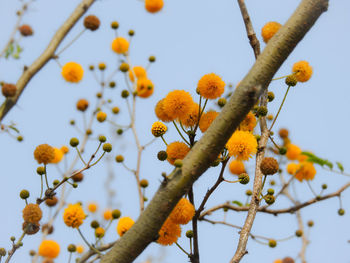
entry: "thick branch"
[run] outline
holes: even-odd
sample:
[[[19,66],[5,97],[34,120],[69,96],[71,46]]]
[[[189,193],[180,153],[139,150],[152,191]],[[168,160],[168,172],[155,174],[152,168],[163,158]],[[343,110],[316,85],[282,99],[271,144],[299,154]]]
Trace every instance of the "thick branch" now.
[[[102,258],[101,263],[126,263],[131,262],[152,242],[156,240],[160,228],[174,207],[180,199],[189,189],[196,180],[208,169],[210,164],[215,160],[236,128],[256,102],[268,85],[275,73],[311,27],[322,12],[325,11],[327,1],[315,0],[308,0],[301,3],[302,9],[299,8],[292,18],[291,22],[287,22],[288,27],[282,27],[277,35],[269,41],[269,43],[252,68],[243,80],[221,112],[203,136],[195,145],[183,161],[183,165],[181,169],[175,169],[161,185],[154,197],[131,229],[126,232],[116,243],[112,249]]]
[[[6,99],[4,103],[0,107],[0,123],[6,115],[17,102],[20,96],[31,79],[50,59],[52,59],[56,50],[64,38],[80,18],[96,0],[83,0],[76,8],[70,16],[57,31],[46,49],[32,65],[24,68],[24,72],[16,83],[17,91],[15,96]]]

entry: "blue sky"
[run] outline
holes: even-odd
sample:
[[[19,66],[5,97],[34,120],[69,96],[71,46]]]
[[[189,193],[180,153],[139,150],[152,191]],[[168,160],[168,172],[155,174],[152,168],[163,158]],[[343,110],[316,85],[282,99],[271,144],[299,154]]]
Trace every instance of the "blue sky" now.
[[[59,60],[63,64],[69,61],[81,63],[86,70],[83,81],[77,85],[67,83],[61,78],[59,66],[52,60],[30,81],[17,106],[6,116],[5,123],[15,122],[25,138],[20,144],[5,134],[0,134],[0,158],[2,182],[0,186],[0,199],[3,215],[0,219],[0,245],[9,249],[11,235],[19,236],[21,232],[21,214],[24,204],[18,197],[19,190],[26,188],[32,192],[31,201],[39,194],[40,182],[35,172],[37,165],[33,157],[33,151],[37,144],[48,143],[56,147],[68,144],[70,138],[79,135],[68,123],[72,118],[81,123],[81,116],[75,110],[76,100],[85,97],[92,101],[98,89],[93,77],[87,69],[89,64],[107,63],[107,75],[117,66],[118,59],[109,47],[114,35],[109,26],[111,21],[116,20],[120,23],[119,36],[126,36],[130,28],[136,32],[131,45],[131,60],[134,65],[146,65],[149,55],[155,55],[157,60],[147,73],[156,86],[152,98],[137,101],[137,129],[143,144],[152,139],[150,128],[156,117],[153,112],[154,104],[171,90],[184,88],[195,97],[195,88],[200,77],[207,73],[214,72],[221,76],[225,82],[237,83],[242,79],[254,62],[254,56],[247,39],[240,12],[236,1],[222,0],[165,1],[163,12],[153,15],[146,12],[141,1],[98,0],[86,14],[96,14],[101,19],[101,28],[95,32],[87,32],[70,48],[63,53]],[[350,169],[348,134],[349,130],[348,83],[349,68],[348,35],[350,2],[341,1],[330,1],[329,10],[321,17],[280,69],[276,76],[288,75],[294,62],[305,59],[313,66],[314,74],[310,81],[296,86],[291,90],[275,128],[289,127],[293,143],[332,161],[342,161],[346,170]],[[80,1],[75,0],[49,1],[35,0],[22,21],[31,25],[35,32],[34,36],[21,40],[24,50],[20,60],[0,60],[0,81],[16,82],[24,66],[32,63],[47,45],[51,37]],[[338,217],[337,212],[339,207],[337,199],[331,199],[302,210],[304,220],[314,219],[315,223],[310,235],[311,242],[307,250],[307,262],[349,262],[349,247],[350,231],[347,223],[349,215]],[[201,261],[205,263],[214,261],[227,262],[233,256],[238,240],[237,230],[222,226],[213,226],[201,221],[199,228]],[[263,1],[246,1],[254,27],[260,40],[260,29],[267,21],[277,21],[283,24],[292,13],[300,1],[286,0],[267,0]],[[107,195],[104,187],[108,173],[108,165],[100,164],[86,172],[87,180],[70,194],[69,201],[98,202],[102,208],[107,207]],[[112,161],[115,179],[109,185],[116,190],[114,205],[122,210],[123,215],[138,216],[138,203],[133,176]],[[275,216],[258,214],[252,233],[278,239],[289,236],[297,229],[294,215]],[[300,240],[295,239],[279,244],[274,250],[250,240],[248,244],[249,253],[241,262],[271,262],[275,259],[289,255],[294,257],[300,248]],[[172,167],[155,159],[157,151],[165,148],[159,139],[144,152],[141,176],[151,181],[146,196],[151,197],[158,187],[162,171],[170,172]],[[117,139],[114,135],[115,131],[106,124],[96,124],[94,134],[104,133],[113,143],[114,148],[111,157],[121,153],[126,156],[126,164],[134,165],[136,156],[133,138],[130,131]],[[20,1],[0,0],[0,49],[4,46],[15,22],[15,11],[20,5]],[[222,203],[228,200],[245,200],[244,191],[252,187],[252,182],[246,186],[228,184],[222,185],[209,201],[207,207]],[[186,256],[175,246],[164,249],[153,243],[135,262],[143,262],[148,256],[163,257],[160,262],[187,262]],[[329,185],[327,193],[334,191],[349,180],[345,177],[319,169],[312,186],[318,190],[323,182]],[[52,237],[60,242],[63,252],[68,243],[81,243],[77,233],[64,226],[59,215],[56,230]],[[121,115],[117,117],[118,122],[127,124],[127,113],[125,104],[120,97],[120,91],[126,87],[120,74],[116,78],[118,87],[105,93],[121,110]],[[195,183],[196,201],[200,199],[216,179],[217,169],[211,169]],[[23,247],[15,255],[14,262],[28,262],[28,251],[38,246],[40,235],[25,238]],[[270,87],[277,97],[269,106],[270,113],[276,112],[286,89],[283,81],[275,81]],[[296,182],[301,200],[313,198],[306,184]],[[244,221],[245,214],[227,213],[227,221],[240,226]],[[83,29],[81,19],[61,45],[66,44]],[[107,236],[108,241],[116,239],[115,222]],[[172,126],[166,137],[169,141],[178,140]],[[345,211],[349,206],[349,195],[346,191],[342,198]],[[285,199],[281,199],[273,206],[278,207],[290,206]],[[52,179],[58,176],[55,166],[49,170]],[[87,223],[83,228],[89,238],[93,237]],[[63,253],[56,262],[67,262],[67,254]],[[188,241],[182,237],[178,242],[188,249]],[[87,152],[93,151],[96,143],[92,141],[87,148]],[[212,218],[222,219],[224,214],[220,212]],[[183,229],[183,233],[190,228],[189,224]],[[253,167],[252,161],[249,165],[250,172]],[[47,208],[44,212],[46,218],[48,214]]]

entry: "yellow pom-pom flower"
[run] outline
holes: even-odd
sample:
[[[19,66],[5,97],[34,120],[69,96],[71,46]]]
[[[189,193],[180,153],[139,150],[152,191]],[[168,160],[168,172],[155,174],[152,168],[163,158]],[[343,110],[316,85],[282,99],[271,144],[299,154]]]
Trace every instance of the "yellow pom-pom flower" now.
[[[136,76],[136,79],[145,78],[147,77],[147,73],[144,67],[140,66],[134,66],[133,68],[129,70],[129,78],[131,82],[134,82]]]
[[[158,122],[154,122],[151,129],[152,134],[156,137],[159,137],[165,134],[167,130],[167,126],[161,122],[157,121]]]
[[[176,242],[181,235],[181,229],[180,225],[175,223],[169,218],[164,222],[164,223],[159,231],[159,237],[157,241],[157,243],[158,243],[165,246],[166,245],[171,245]]]
[[[129,47],[129,43],[125,38],[121,37],[118,37],[114,39],[111,45],[112,50],[118,54],[126,54],[128,51]]]
[[[59,245],[56,241],[50,240],[43,240],[40,245],[39,248],[38,252],[40,256],[53,259],[54,258],[56,258],[59,254],[60,250],[60,246]]]
[[[198,122],[199,110],[199,106],[197,103],[193,103],[189,114],[184,117],[179,119],[183,125],[183,126],[188,127],[194,127]]]
[[[63,77],[67,82],[76,83],[80,82],[82,80],[84,73],[83,67],[79,64],[75,62],[68,62],[62,67],[62,71],[61,73]]]
[[[159,12],[162,8],[163,8],[164,4],[163,0],[145,0],[145,8],[148,12],[153,13]]]
[[[34,151],[34,157],[40,165],[42,162],[43,164],[47,164],[51,162],[54,158],[55,156],[55,152],[54,148],[47,144],[42,144],[38,146],[37,146],[35,150]]]
[[[197,89],[198,91],[201,96],[207,99],[215,99],[219,97],[223,94],[225,85],[225,83],[221,78],[221,77],[213,73],[212,73],[204,75],[198,82]]]
[[[209,111],[205,113],[201,116],[199,123],[199,126],[200,130],[204,133],[209,127],[214,120],[219,114],[218,112],[214,111]]]
[[[237,131],[233,133],[233,134],[226,144],[226,148],[228,149],[229,153],[230,156],[234,156],[237,160],[242,161],[248,160],[250,158],[257,152],[257,142],[255,136],[251,133],[247,131]]]
[[[106,209],[103,214],[103,218],[108,221],[113,219],[112,214],[112,210],[108,209]]]
[[[80,254],[82,254],[84,251],[84,246],[82,245],[77,245],[76,248],[76,252]]]
[[[288,144],[287,148],[286,157],[290,160],[297,160],[302,151],[301,150],[298,146],[290,143],[291,144]]]
[[[169,217],[174,223],[178,224],[182,224],[184,225],[191,221],[195,213],[195,209],[191,202],[186,198],[181,198],[169,216]]]
[[[249,112],[246,116],[244,120],[240,123],[239,129],[243,131],[248,131],[252,132],[254,129],[257,123],[257,121],[255,115],[251,112]]]
[[[245,167],[243,162],[242,161],[234,160],[232,161],[231,161],[229,165],[229,169],[232,174],[239,175],[243,173],[245,173]]]
[[[88,211],[92,213],[94,213],[98,210],[98,206],[97,203],[91,202],[93,203],[89,203],[87,207]]]
[[[95,236],[98,238],[102,238],[105,234],[105,229],[101,227],[97,227],[95,230]]]
[[[64,153],[62,154],[67,154],[69,152],[69,148],[67,146],[63,146],[59,149]]]
[[[275,34],[282,26],[280,23],[276,22],[269,22],[265,24],[261,31],[261,34],[265,43],[267,43]]]
[[[298,164],[296,163],[289,163],[286,168],[288,173],[291,175],[294,175],[296,172],[298,168]]]
[[[311,67],[307,61],[298,61],[300,62],[296,62],[293,66],[292,71],[299,82],[305,82],[309,80],[311,78],[313,71],[312,67]]]
[[[83,224],[83,220],[87,217],[86,216],[83,209],[80,204],[69,204],[67,208],[64,210],[63,217],[64,223],[69,227],[75,228],[79,228],[79,226]]]
[[[53,163],[59,163],[62,159],[64,154],[61,149],[54,147],[54,159],[50,162]]]
[[[144,98],[146,98],[150,97],[153,93],[154,89],[154,85],[153,85],[152,81],[146,78],[139,78],[137,81],[137,96]]]
[[[129,217],[123,217],[119,219],[117,226],[117,233],[118,233],[120,237],[124,235],[132,226],[134,223],[133,219]]]
[[[299,164],[296,172],[294,176],[295,176],[295,178],[301,182],[303,180],[313,180],[316,174],[316,169],[315,169],[313,164],[309,162],[303,162]]]
[[[180,160],[184,159],[187,154],[190,150],[190,149],[185,143],[181,142],[174,142],[168,145],[166,150],[168,157],[167,159],[170,164],[174,164],[175,160],[180,159]]]
[[[187,92],[183,90],[175,90],[170,92],[169,92],[167,96],[164,98],[163,103],[163,107],[164,111],[171,120],[174,120],[178,118],[185,118],[189,113],[190,115],[191,108],[194,102],[190,94],[190,93]]]
[[[107,117],[107,114],[104,112],[100,111],[96,114],[96,118],[100,123],[101,121],[101,123],[105,121]]]
[[[165,99],[160,100],[156,105],[155,109],[155,113],[158,119],[159,119],[164,122],[168,122],[172,121],[172,117],[171,119],[164,110],[163,104],[164,100]]]

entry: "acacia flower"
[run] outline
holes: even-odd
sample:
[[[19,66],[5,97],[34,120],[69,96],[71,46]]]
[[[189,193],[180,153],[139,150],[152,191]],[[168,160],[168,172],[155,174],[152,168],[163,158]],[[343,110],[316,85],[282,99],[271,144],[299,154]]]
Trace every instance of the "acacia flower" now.
[[[80,99],[76,104],[77,111],[78,110],[84,112],[88,108],[89,104],[89,102],[85,99]]]
[[[239,129],[243,131],[248,131],[252,132],[254,129],[257,123],[255,115],[251,112],[249,112],[246,116],[244,120],[240,123]]]
[[[200,111],[199,106],[198,104],[194,102],[191,107],[189,114],[184,117],[179,119],[183,125],[183,126],[188,127],[193,127],[198,123],[199,109]]]
[[[169,218],[164,222],[164,223],[159,231],[159,237],[157,241],[157,243],[158,243],[162,245],[171,245],[176,242],[181,235],[181,229],[180,225],[175,223]]]
[[[145,78],[147,77],[147,73],[144,67],[140,66],[134,66],[133,68],[129,70],[129,77],[131,82],[134,82],[135,80],[135,76],[136,78],[137,79],[141,78]]]
[[[157,121],[153,123],[151,130],[152,133],[155,137],[159,137],[165,134],[167,130],[167,126],[161,122]]]
[[[80,82],[82,80],[84,72],[83,67],[79,64],[75,62],[68,62],[62,67],[62,71],[61,73],[63,77],[67,82],[76,83]]]
[[[288,173],[291,175],[294,175],[296,172],[298,168],[298,164],[296,163],[289,163],[286,168]]]
[[[153,94],[154,89],[154,85],[150,79],[144,78],[139,78],[137,81],[137,85],[136,89],[137,93],[137,96],[144,98],[147,98]]]
[[[245,167],[243,162],[242,161],[234,160],[232,161],[231,161],[229,165],[229,169],[232,174],[239,175],[243,173],[245,173]]]
[[[82,254],[84,251],[84,246],[82,245],[77,245],[76,248],[77,253]]]
[[[174,164],[175,160],[180,159],[180,160],[184,159],[187,154],[190,150],[190,149],[185,143],[176,141],[178,142],[174,142],[168,145],[166,151],[168,157],[167,159],[170,164]]]
[[[299,82],[305,82],[309,80],[311,78],[313,71],[312,67],[311,67],[307,61],[298,61],[300,62],[296,62],[293,66],[292,71]]]
[[[290,143],[291,144],[288,144],[287,148],[286,157],[290,160],[297,160],[302,151],[301,150],[298,146]]]
[[[32,204],[32,203],[26,205],[22,212],[24,221],[29,223],[38,224],[42,217],[42,212],[38,204]]]
[[[106,209],[103,214],[103,218],[108,221],[112,219],[113,218],[112,214],[112,210],[110,209]]]
[[[180,200],[172,211],[170,215],[169,216],[170,220],[177,224],[182,224],[184,225],[191,221],[195,213],[195,209],[191,202],[186,198],[181,198]]]
[[[49,163],[59,163],[62,159],[64,154],[62,150],[58,148],[54,147],[54,159],[50,161],[52,162]]]
[[[176,90],[169,92],[167,96],[164,98],[163,103],[163,107],[164,111],[171,120],[174,120],[178,118],[184,118],[190,113],[193,102],[191,95],[187,92],[183,90]]]
[[[163,7],[164,3],[163,0],[145,0],[145,8],[148,12],[153,13],[159,12]]]
[[[203,114],[202,115],[199,122],[199,126],[200,130],[204,133],[210,126],[211,124],[214,120],[219,114],[218,112],[214,111],[209,111]]]
[[[88,207],[88,211],[92,213],[95,213],[97,211],[98,207],[98,205],[94,202],[90,203],[89,202],[87,209]]]
[[[37,146],[34,151],[34,157],[40,165],[42,163],[46,164],[50,162],[54,159],[55,155],[55,153],[54,148],[47,144],[42,144],[38,146]]]
[[[107,114],[105,112],[101,111],[100,111],[96,114],[96,118],[100,123],[101,121],[101,123],[105,121],[107,117]]]
[[[225,82],[221,79],[222,78],[214,73],[204,75],[198,82],[197,89],[198,91],[201,96],[207,99],[215,99],[219,97],[223,94],[225,85]]]
[[[316,174],[316,169],[315,169],[313,164],[309,162],[301,162],[298,166],[295,175],[294,175],[296,179],[297,179],[301,182],[303,180],[313,180]]]
[[[247,131],[237,131],[233,133],[233,134],[226,144],[226,148],[228,149],[229,153],[230,156],[234,156],[237,160],[243,161],[247,160],[253,156],[257,151],[257,143],[256,139],[253,134]]]
[[[275,34],[282,26],[280,23],[276,22],[269,22],[265,24],[261,31],[261,34],[265,43],[267,43]]]
[[[129,217],[123,217],[119,219],[117,226],[117,232],[121,238],[130,228],[131,228],[134,223],[133,219]]]
[[[60,250],[60,246],[59,245],[56,241],[50,240],[43,240],[40,245],[39,248],[38,252],[40,256],[50,258],[56,258],[59,254]]]
[[[67,208],[64,210],[63,217],[64,223],[69,227],[75,228],[79,228],[79,226],[83,224],[83,220],[87,217],[86,216],[83,209],[80,204],[69,204]]]
[[[114,39],[111,45],[112,50],[118,54],[124,54],[128,52],[129,47],[129,43],[125,38],[121,37],[118,37]]]
[[[163,98],[162,100],[158,101],[158,102],[155,107],[155,113],[158,119],[159,119],[164,122],[168,122],[172,121],[172,117],[171,119],[164,110],[163,104],[164,100]]]

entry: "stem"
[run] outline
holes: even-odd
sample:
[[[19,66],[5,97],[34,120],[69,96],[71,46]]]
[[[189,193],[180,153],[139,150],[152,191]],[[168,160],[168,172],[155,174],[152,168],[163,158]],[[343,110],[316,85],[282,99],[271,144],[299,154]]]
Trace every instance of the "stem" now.
[[[176,241],[175,244],[176,244],[179,249],[180,247],[180,250],[184,252],[189,258],[190,256],[190,254],[183,249]]]
[[[57,53],[56,55],[59,56],[61,54],[76,41],[86,30],[86,28],[85,28],[75,37],[64,47],[58,52]]]
[[[101,255],[101,252],[99,251],[88,242],[84,236],[79,228],[77,228],[78,232],[83,240],[91,250],[95,251],[97,254]]]
[[[192,220],[193,238],[194,252],[191,256],[190,259],[192,263],[199,263],[199,252],[198,239],[197,218],[195,215]],[[191,187],[188,194],[190,202],[191,202],[193,206],[195,206],[194,201],[194,199],[193,188]]]
[[[175,121],[173,121],[173,123],[176,129],[181,137],[185,142],[186,144],[190,145],[190,144],[184,137],[178,127]]]
[[[277,119],[277,117],[278,117],[283,105],[285,101],[290,88],[290,87],[289,85],[285,94],[281,104],[277,113],[269,130],[270,131],[271,131]]]

